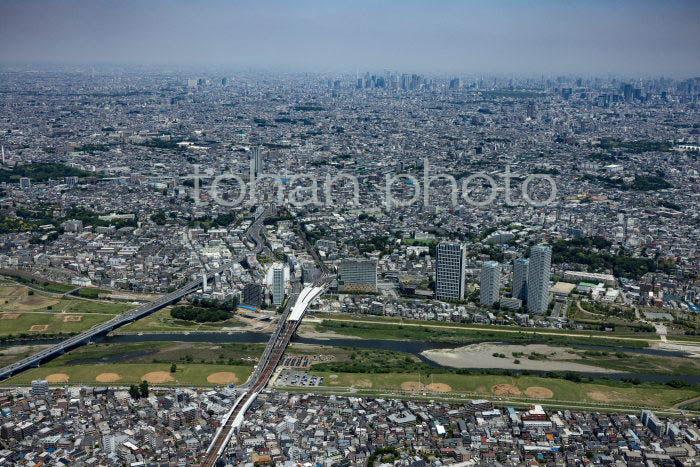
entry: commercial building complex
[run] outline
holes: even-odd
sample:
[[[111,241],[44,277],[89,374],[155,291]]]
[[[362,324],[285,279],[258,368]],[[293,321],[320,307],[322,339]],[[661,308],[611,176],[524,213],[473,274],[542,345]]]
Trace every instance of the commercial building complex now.
[[[345,259],[340,264],[338,272],[338,290],[348,292],[377,292],[377,259]]]

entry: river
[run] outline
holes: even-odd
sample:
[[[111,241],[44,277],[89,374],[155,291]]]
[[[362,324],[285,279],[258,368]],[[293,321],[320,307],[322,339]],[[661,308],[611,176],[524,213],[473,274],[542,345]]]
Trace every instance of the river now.
[[[270,335],[265,333],[247,332],[216,333],[198,332],[185,333],[149,333],[110,335],[102,338],[99,342],[111,344],[153,342],[192,342],[215,343],[267,343]],[[291,342],[298,343],[336,347],[354,347],[366,349],[385,350],[410,353],[416,356],[422,361],[434,367],[441,367],[436,363],[420,354],[427,350],[462,347],[464,345],[455,345],[415,341],[406,341],[371,339],[307,338],[295,336]],[[669,375],[634,373],[611,373],[579,372],[578,374],[595,377],[605,377],[613,379],[632,378],[652,382],[666,382],[672,380],[680,380],[690,384],[700,384],[700,375]],[[687,357],[688,353],[681,351],[670,351],[658,349],[633,349],[602,346],[588,346],[579,345],[575,347],[612,351],[619,351],[647,355]],[[1,346],[26,345],[46,345],[58,343],[60,339],[4,341]],[[115,355],[114,359],[99,359],[100,363],[115,363],[131,358],[148,355],[150,351],[142,351],[125,354]],[[94,363],[93,359],[84,359],[74,363]],[[504,347],[517,344],[501,343]],[[530,373],[545,373],[531,370]]]

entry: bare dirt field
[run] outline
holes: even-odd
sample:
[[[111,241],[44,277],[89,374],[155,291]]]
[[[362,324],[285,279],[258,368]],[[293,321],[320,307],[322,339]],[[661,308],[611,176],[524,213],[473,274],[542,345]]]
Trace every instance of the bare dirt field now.
[[[497,384],[492,387],[491,390],[492,393],[498,396],[518,396],[523,395],[519,388],[511,384]]]
[[[450,385],[442,383],[431,383],[426,386],[426,390],[427,389],[432,392],[452,392],[452,388]]]
[[[536,386],[531,386],[524,391],[526,395],[532,398],[543,399],[548,399],[554,396],[554,392],[547,388]]]
[[[83,317],[84,316],[78,315],[67,315],[63,317],[63,322],[78,322],[82,321]]]
[[[2,315],[0,318],[0,319],[5,320],[12,320],[17,319],[21,316],[20,315],[19,313],[2,313]]]
[[[406,381],[401,384],[401,388],[402,390],[411,391],[423,391],[425,390],[425,386],[421,383],[416,381]]]
[[[63,383],[68,382],[70,378],[68,374],[62,373],[57,373],[55,374],[47,375],[45,379],[46,379],[47,382],[52,383]]]
[[[171,382],[176,381],[170,373],[163,371],[156,371],[154,372],[150,372],[142,376],[141,379],[150,383],[158,384],[161,383]]]
[[[206,378],[208,382],[216,384],[227,384],[236,383],[239,381],[237,375],[231,372],[219,372],[211,374]]]
[[[45,332],[49,329],[49,325],[32,325],[29,330],[29,332]]]
[[[618,400],[617,398],[610,394],[599,391],[591,391],[587,393],[588,397],[595,401],[602,402],[614,402]]]
[[[106,383],[111,383],[116,382],[122,379],[122,378],[119,374],[115,373],[103,373],[99,375],[95,378],[96,383],[97,382]]]

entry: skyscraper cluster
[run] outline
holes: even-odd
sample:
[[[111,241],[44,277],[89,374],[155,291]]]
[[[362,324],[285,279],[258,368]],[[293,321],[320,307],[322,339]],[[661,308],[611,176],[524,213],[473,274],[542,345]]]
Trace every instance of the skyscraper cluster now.
[[[549,304],[550,293],[549,286],[552,249],[546,246],[536,246],[531,249],[530,259],[520,258],[513,262],[512,298],[517,299],[527,306],[528,312],[536,314],[542,314],[546,312]],[[500,283],[501,265],[496,261],[487,261],[482,264],[480,279],[480,302],[487,306],[492,306],[499,302],[501,282]]]

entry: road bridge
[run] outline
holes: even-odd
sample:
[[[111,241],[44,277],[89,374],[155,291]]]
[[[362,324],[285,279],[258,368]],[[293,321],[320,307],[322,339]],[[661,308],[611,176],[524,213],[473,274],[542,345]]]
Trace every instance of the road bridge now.
[[[263,244],[260,235],[264,220],[269,214],[270,210],[260,207],[255,214],[255,219],[245,234],[256,245],[252,251],[238,256],[232,262],[213,269],[207,270],[203,275],[172,292],[164,295],[155,300],[121,314],[88,330],[32,355],[0,369],[0,381],[10,377],[29,368],[41,366],[40,364],[63,354],[69,350],[86,344],[98,337],[106,334],[120,327],[135,321],[177,301],[201,287],[204,275],[208,280],[213,278],[215,274],[221,273],[230,268],[232,263],[240,262],[246,259],[249,254],[256,254],[262,250]]]

